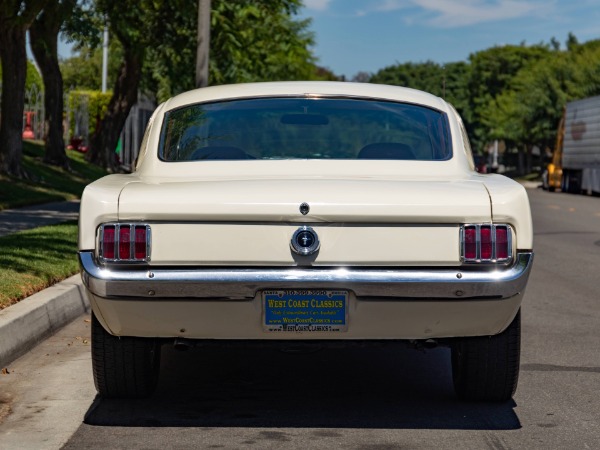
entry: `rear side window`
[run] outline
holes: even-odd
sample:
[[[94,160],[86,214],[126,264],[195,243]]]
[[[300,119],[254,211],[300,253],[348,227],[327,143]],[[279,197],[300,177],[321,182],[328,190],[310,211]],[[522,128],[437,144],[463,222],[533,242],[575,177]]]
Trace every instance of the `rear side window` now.
[[[440,111],[412,104],[371,100],[303,97],[299,98],[271,98],[240,100],[191,105],[166,113],[158,156],[165,161],[284,159],[370,159],[440,161],[449,159],[452,154],[447,117]]]

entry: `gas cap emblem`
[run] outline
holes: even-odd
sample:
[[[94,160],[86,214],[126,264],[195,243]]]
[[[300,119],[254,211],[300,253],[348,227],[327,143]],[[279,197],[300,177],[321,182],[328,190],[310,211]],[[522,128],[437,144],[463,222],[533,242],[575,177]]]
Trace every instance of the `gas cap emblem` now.
[[[295,231],[292,237],[290,245],[293,251],[301,255],[305,256],[313,254],[319,249],[320,245],[317,233],[310,227],[306,226],[302,226]]]
[[[308,203],[304,202],[300,205],[299,209],[301,213],[301,214],[306,215],[310,211],[310,207]]]

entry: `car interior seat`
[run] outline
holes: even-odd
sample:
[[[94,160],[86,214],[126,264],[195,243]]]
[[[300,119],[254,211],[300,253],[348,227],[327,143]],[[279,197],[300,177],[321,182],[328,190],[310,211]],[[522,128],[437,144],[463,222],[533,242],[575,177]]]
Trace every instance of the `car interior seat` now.
[[[413,151],[408,145],[401,143],[373,143],[365,146],[358,152],[358,159],[390,160],[415,160],[416,157]]]

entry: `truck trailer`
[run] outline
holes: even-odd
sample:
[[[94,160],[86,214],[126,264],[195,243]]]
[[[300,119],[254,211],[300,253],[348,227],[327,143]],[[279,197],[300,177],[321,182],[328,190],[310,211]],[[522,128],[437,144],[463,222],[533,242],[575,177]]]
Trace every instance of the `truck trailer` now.
[[[564,192],[575,193],[600,193],[600,95],[567,103],[558,130],[556,145],[552,158],[552,162],[548,165],[544,180],[545,187],[552,191],[559,189]]]

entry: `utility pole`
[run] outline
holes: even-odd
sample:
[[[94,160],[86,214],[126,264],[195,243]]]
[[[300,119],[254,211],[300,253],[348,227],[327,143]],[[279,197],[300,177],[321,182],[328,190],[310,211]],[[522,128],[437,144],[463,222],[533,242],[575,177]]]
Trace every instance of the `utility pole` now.
[[[103,33],[103,48],[102,71],[102,93],[105,93],[107,89],[107,82],[108,60],[108,41],[109,43],[108,27],[109,26],[105,25]]]
[[[197,36],[196,74],[196,87],[199,88],[208,86],[208,76],[210,37],[211,7],[211,0],[198,0],[198,13]]]

